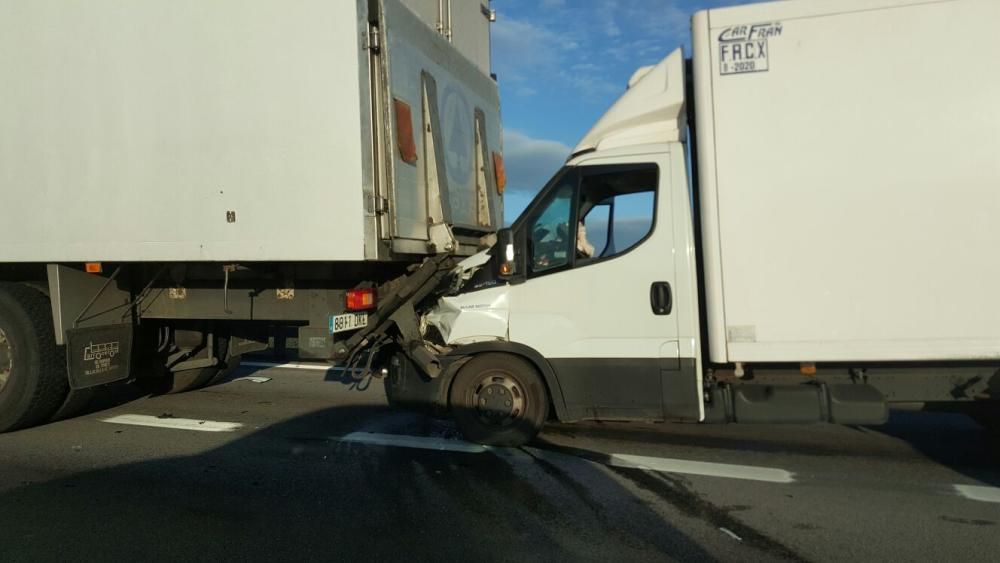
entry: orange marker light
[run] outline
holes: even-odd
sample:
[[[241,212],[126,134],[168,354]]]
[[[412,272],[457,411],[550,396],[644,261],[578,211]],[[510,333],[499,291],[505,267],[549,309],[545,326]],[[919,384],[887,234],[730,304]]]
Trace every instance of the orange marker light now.
[[[502,195],[504,192],[506,184],[506,178],[504,162],[502,154],[493,151],[492,155],[494,166],[494,170],[498,194]]]
[[[100,274],[103,270],[102,263],[98,262],[91,262],[85,264],[85,272],[92,274]]]

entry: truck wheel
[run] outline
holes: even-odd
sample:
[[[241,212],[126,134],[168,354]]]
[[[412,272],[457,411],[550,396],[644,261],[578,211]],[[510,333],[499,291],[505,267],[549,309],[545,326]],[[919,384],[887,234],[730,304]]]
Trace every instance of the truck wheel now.
[[[221,373],[224,368],[216,366],[207,368],[200,368],[170,373],[164,376],[137,380],[143,391],[156,395],[182,393],[199,389],[206,386],[217,376]]]
[[[451,412],[461,431],[468,440],[486,445],[516,447],[527,443],[537,435],[547,419],[549,402],[545,386],[535,368],[522,358],[506,354],[492,353],[476,356],[460,369],[453,382],[449,395]]]
[[[53,415],[64,402],[69,389],[64,360],[59,354],[56,346],[50,306],[47,298],[35,289],[13,283],[0,283],[0,432],[15,430],[41,423]]]
[[[196,390],[208,385],[209,382],[219,374],[222,368],[216,367],[210,367],[183,371],[174,373],[163,380],[162,394],[173,394],[186,392]]]
[[[228,358],[225,362],[225,366],[220,369],[217,369],[216,373],[212,378],[205,386],[211,386],[221,383],[226,378],[237,370],[240,366],[242,361],[242,355],[236,355]]]
[[[237,357],[221,366],[180,371],[155,380],[147,380],[147,390],[155,394],[174,394],[197,390],[217,382],[233,371],[239,364],[241,358]]]
[[[990,434],[1000,437],[1000,401],[989,401],[981,403],[974,404],[968,413],[971,418]]]
[[[176,394],[195,390],[205,387],[223,377],[231,371],[227,362],[229,341],[227,337],[218,337],[217,342],[220,355],[220,364],[212,367],[193,369],[170,373],[162,364],[154,366],[155,370],[165,374],[153,377],[137,379],[137,382],[144,391],[155,395],[166,394]],[[238,365],[239,358],[234,358]]]
[[[96,394],[96,389],[92,388],[80,389],[76,390],[69,388],[66,397],[61,405],[53,415],[49,417],[48,422],[56,422],[76,417],[83,412],[90,404]],[[57,353],[60,358],[64,358],[66,353],[64,345],[57,347]]]
[[[49,419],[50,422],[54,422],[64,420],[75,417],[83,412],[89,405],[95,394],[93,387],[88,389],[69,390],[66,398],[60,407]]]

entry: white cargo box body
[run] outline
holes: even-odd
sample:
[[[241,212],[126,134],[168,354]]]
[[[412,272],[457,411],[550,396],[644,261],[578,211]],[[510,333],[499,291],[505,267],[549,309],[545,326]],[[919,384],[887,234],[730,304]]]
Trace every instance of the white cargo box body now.
[[[994,67],[1000,52],[996,37],[1000,3],[993,0],[910,1],[894,0],[802,1],[699,12],[693,22],[701,205],[711,357],[714,362],[762,362],[964,360],[1000,358],[1000,78]]]
[[[399,0],[298,0],[87,0],[0,0],[0,262],[159,261],[356,261],[397,257],[386,249],[405,239],[413,253],[429,253],[426,208],[423,162],[401,163],[390,110],[396,97],[410,104],[418,152],[422,150],[420,85],[422,72],[453,88],[466,103],[458,162],[472,171],[474,109],[486,113],[490,150],[500,151],[498,96],[479,46],[470,61],[434,29],[437,23],[407,10]],[[385,48],[375,63],[368,39],[369,5],[380,9],[380,44],[392,43],[406,60],[393,61]],[[496,190],[489,196],[494,225],[477,224],[484,232],[499,225],[502,210]],[[420,216],[423,228],[402,232],[395,220]],[[479,13],[475,31],[488,45],[489,17]],[[452,199],[469,206],[466,187],[451,183]],[[392,171],[407,166],[421,172],[402,177]],[[442,132],[445,144],[453,141],[446,125]],[[457,35],[472,46],[471,32]]]

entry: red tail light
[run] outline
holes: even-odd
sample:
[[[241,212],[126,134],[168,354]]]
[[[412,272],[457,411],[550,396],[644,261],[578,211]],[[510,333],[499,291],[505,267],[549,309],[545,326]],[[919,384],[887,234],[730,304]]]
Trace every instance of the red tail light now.
[[[346,295],[346,309],[349,311],[357,311],[373,309],[376,307],[376,291],[372,288],[366,288],[364,289],[353,289],[348,291]]]

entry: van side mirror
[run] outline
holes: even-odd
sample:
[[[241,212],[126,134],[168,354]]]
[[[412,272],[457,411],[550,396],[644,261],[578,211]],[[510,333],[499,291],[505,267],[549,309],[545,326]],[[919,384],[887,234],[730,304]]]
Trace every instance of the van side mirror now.
[[[513,230],[509,228],[504,228],[497,232],[497,242],[493,256],[496,266],[496,274],[501,279],[513,283],[523,280],[525,272],[524,263],[524,252]]]

